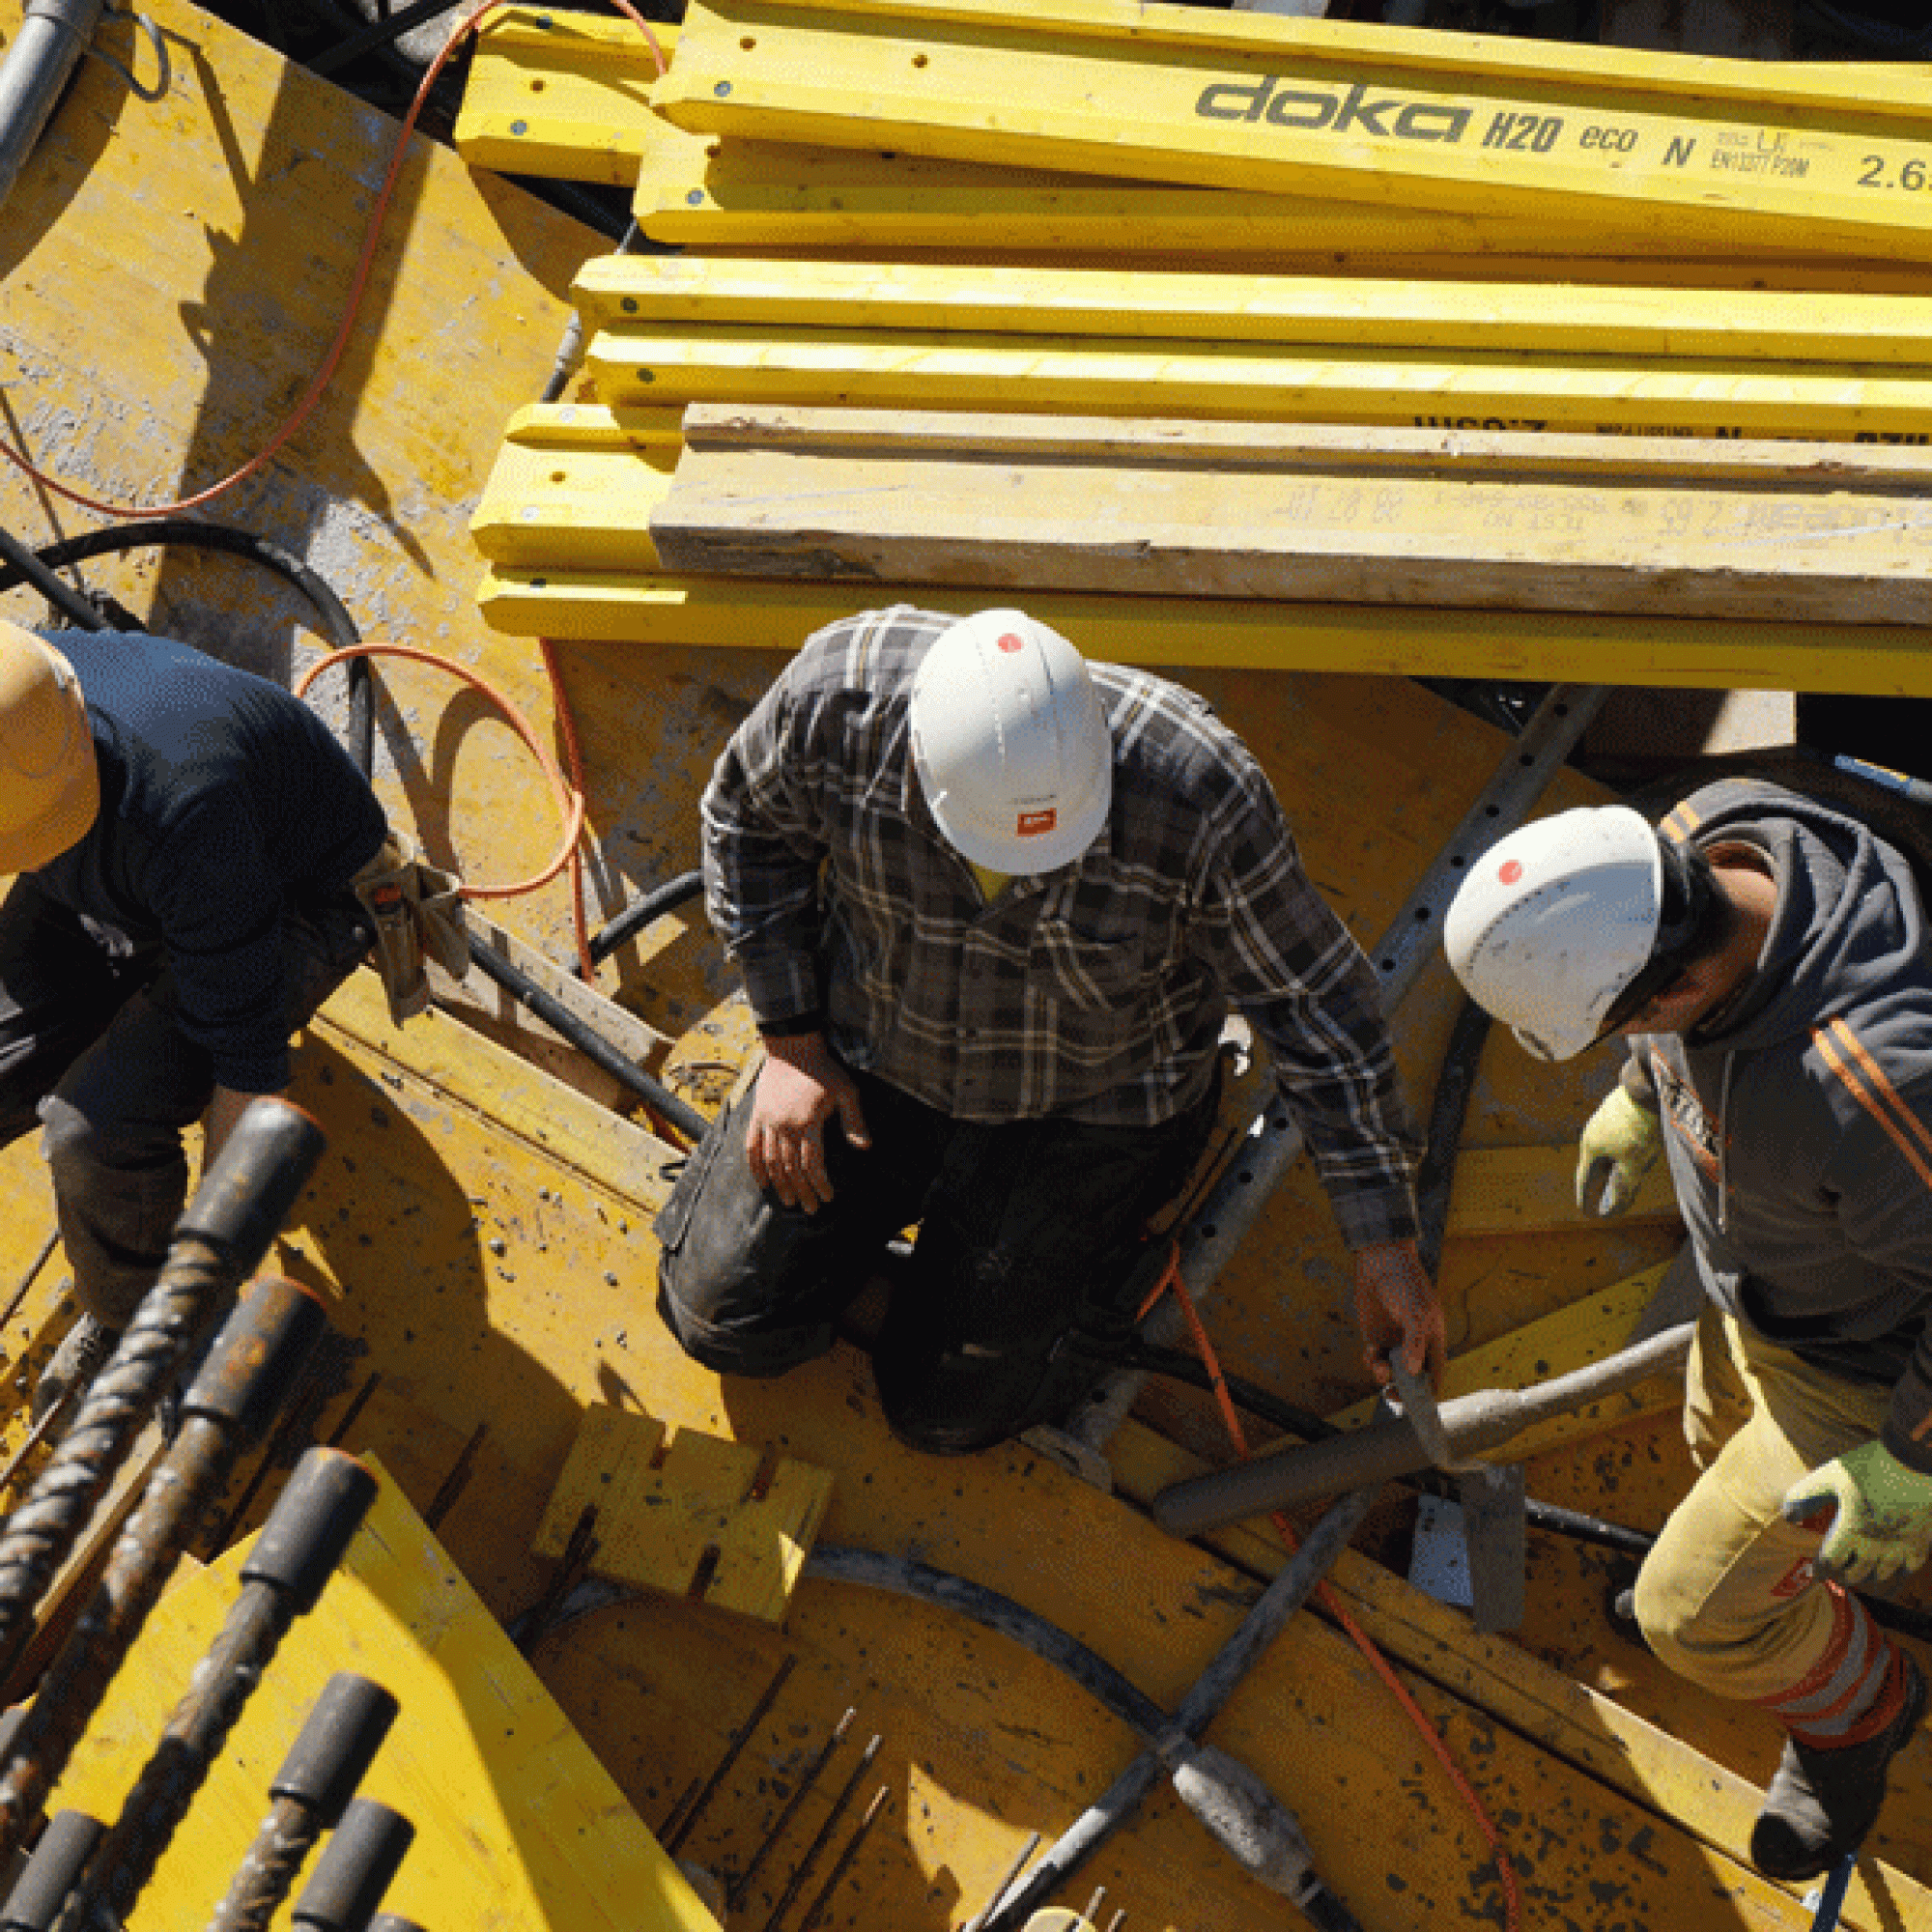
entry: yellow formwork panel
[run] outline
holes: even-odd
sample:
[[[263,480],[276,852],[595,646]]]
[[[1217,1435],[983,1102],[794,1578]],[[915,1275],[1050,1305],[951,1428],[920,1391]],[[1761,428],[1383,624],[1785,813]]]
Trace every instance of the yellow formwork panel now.
[[[1795,362],[1746,364],[1713,358],[1636,359],[1580,355],[1523,358],[1496,350],[1436,355],[1421,350],[1338,351],[1239,342],[970,333],[883,334],[857,329],[722,326],[602,330],[591,339],[585,361],[601,399],[611,405],[718,403],[1214,417],[1541,432],[1777,438],[1914,444],[1932,441],[1932,368]]]
[[[1483,1234],[1535,1233],[1590,1226],[1595,1211],[1578,1206],[1576,1196],[1577,1148],[1567,1145],[1559,1147],[1471,1149],[1458,1151],[1453,1176],[1446,1232],[1448,1238]],[[1641,1181],[1634,1197],[1621,1214],[1627,1223],[1678,1220],[1676,1196],[1667,1173],[1653,1169]]]
[[[149,13],[171,49],[171,84],[161,101],[140,102],[107,64],[84,61],[8,200],[5,242],[8,438],[66,482],[107,500],[153,504],[215,482],[258,454],[319,365],[342,318],[370,205],[393,150],[397,122],[184,0],[153,0]],[[270,463],[201,514],[269,533],[328,581],[368,639],[398,639],[446,652],[486,676],[545,731],[555,712],[539,652],[491,635],[470,607],[478,561],[466,526],[514,408],[539,395],[572,314],[565,291],[580,262],[609,241],[420,137],[406,157],[355,328],[325,400]],[[391,814],[479,884],[529,877],[546,867],[559,836],[534,770],[509,734],[449,676],[386,660],[377,672],[420,756],[386,727],[377,732],[378,786]],[[312,611],[270,572],[179,546],[90,561],[85,576],[151,623],[285,682],[326,649]],[[664,848],[649,836],[666,774],[608,758],[591,770],[591,825],[644,828],[645,841],[605,852],[614,892]],[[0,523],[37,547],[89,526],[88,520],[0,465]],[[519,930],[558,957],[569,956],[570,880],[559,875],[511,915]],[[151,79],[151,51],[130,15],[104,21],[98,45]],[[313,696],[333,717],[344,680],[331,673]],[[7,613],[33,622],[39,607],[16,590]]]
[[[1344,1605],[1384,1653],[1431,1684],[1465,1696],[1477,1686],[1497,1720],[1496,1735],[1535,1741],[1554,1761],[1584,1771],[1630,1799],[1647,1818],[1676,1818],[1701,1840],[1713,1878],[1728,1871],[1748,1881],[1720,1899],[1682,1892],[1665,1881],[1615,1901],[1632,1928],[1661,1932],[1678,1913],[1715,1932],[1804,1932],[1814,1924],[1814,1902],[1757,1880],[1747,1861],[1750,1832],[1776,1752],[1775,1734],[1761,1733],[1747,1745],[1749,1775],[1687,1745],[1682,1734],[1684,1714],[1705,1696],[1677,1678],[1670,1716],[1649,1721],[1617,1701],[1613,1669],[1602,1668],[1599,1683],[1581,1682],[1546,1664],[1515,1637],[1474,1633],[1466,1611],[1441,1605],[1379,1565],[1345,1549],[1329,1579]],[[1847,1896],[1841,1922],[1848,1932],[1899,1932],[1932,1922],[1932,1892],[1923,1882],[1923,1845],[1912,1812],[1895,1798],[1871,1838]],[[1129,1420],[1115,1438],[1114,1471],[1122,1492],[1145,1503],[1173,1482],[1205,1472],[1206,1463]],[[1245,1568],[1279,1568],[1279,1543],[1270,1530],[1234,1524],[1203,1539]],[[1502,1816],[1505,1847],[1534,1869],[1534,1843],[1551,1820],[1534,1798],[1520,1817]],[[1574,1911],[1554,1900],[1555,1923],[1610,1924],[1605,1891],[1588,1900],[1589,1881]],[[1600,1459],[1618,1442],[1613,1435],[1583,1447]],[[1486,1766],[1475,1780],[1487,1796],[1491,1787]],[[1383,1722],[1378,1734],[1393,1741],[1402,1731]],[[1219,1731],[1215,1741],[1238,1750],[1233,1735]],[[1640,1828],[1645,1847],[1654,1842],[1652,1825]],[[1619,1837],[1603,1841],[1621,1852],[1629,1843]]]
[[[325,1683],[340,1669],[369,1677],[396,1696],[401,1710],[358,1791],[410,1818],[416,1833],[382,1904],[425,1925],[496,1932],[718,1932],[713,1918],[379,1463],[369,1460],[380,1480],[376,1500],[313,1610],[294,1624],[212,1767],[190,1813],[128,1920],[131,1932],[169,1932],[208,1922],[269,1808],[268,1787]],[[111,1822],[236,1598],[246,1543],[169,1592],[132,1650],[49,1804]]]
[[[1788,246],[1932,257],[1932,125],[1917,73],[1872,73],[1569,45],[1556,52],[1524,41],[1259,15],[1218,15],[1210,28],[1194,9],[1090,0],[1018,14],[986,0],[949,5],[803,7],[793,0],[693,0],[673,71],[653,90],[653,104],[680,126],[722,134],[1454,211],[1591,226],[1644,217],[1660,252],[1730,252]]]
[[[1548,612],[1480,611],[1030,592],[1026,608],[1093,655],[1129,664],[1664,686],[1696,690],[1753,689],[1932,696],[1932,654],[1918,628],[1721,622]],[[859,609],[900,601],[959,611],[1010,600],[995,591],[875,582],[807,582],[580,571],[561,561],[545,566],[493,566],[475,593],[485,620],[507,635],[622,644],[741,646],[793,652],[812,631]]]
[[[356,1316],[384,1323],[375,1362],[407,1377],[402,1333],[430,1315],[418,1279],[432,1231],[418,1225],[408,1279],[379,1293],[358,1233],[385,1227],[391,1164],[448,1173],[451,1239],[473,1202],[477,1246],[506,1209],[492,1170],[517,1162],[522,1222],[500,1265],[520,1278],[494,1292],[522,1383],[490,1377],[440,1327],[412,1414],[496,1412],[518,1441],[500,1482],[465,1500],[440,1533],[462,1549],[562,1464],[569,1438],[531,1452],[526,1379],[542,1367],[584,1396],[620,1376],[664,1413],[742,1435],[842,1472],[827,1534],[878,1548],[926,1548],[938,1563],[1026,1601],[1103,1652],[1170,1708],[1228,1631],[1278,1548],[1264,1544],[1236,1569],[1168,1538],[1019,1446],[935,1467],[890,1440],[864,1368],[849,1350],[778,1383],[723,1383],[687,1361],[634,1301],[624,1343],[627,1293],[599,1286],[589,1236],[640,1174],[633,1147],[574,1133],[568,1166],[493,1147],[489,1126],[508,1062],[442,1021],[390,1033],[378,996],[356,1021],[404,1056],[317,1089],[336,1157],[304,1216],[350,1264]],[[1138,1747],[1081,1693],[1007,1644],[898,1601],[808,1580],[785,1636],[664,1601],[578,1622],[537,1660],[560,1704],[584,1714],[627,1791],[649,1790],[667,1810],[687,1778],[706,1771],[783,1652],[802,1658],[780,1711],[688,1851],[730,1870],[771,1822],[770,1785],[849,1704],[887,1738],[878,1772],[900,1798],[852,1882],[867,1926],[955,1923],[929,1901],[974,1909],[1032,1828],[1057,1833]],[[1508,1642],[1473,1635],[1463,1614],[1435,1605],[1364,1557],[1347,1557],[1335,1580],[1391,1652],[1502,1819],[1532,1898],[1596,1900],[1653,1932],[1802,1932],[1809,1918],[1796,1896],[1757,1880],[1741,1862],[1754,1799],[1744,1778]],[[1230,1707],[1215,1739],[1258,1768],[1299,1812],[1324,1871],[1380,1932],[1424,1932],[1492,1899],[1482,1846],[1377,1683],[1325,1625],[1300,1618]],[[1148,1925],[1255,1932],[1279,1922],[1280,1900],[1246,1884],[1170,1798],[1139,1813],[1097,1877]],[[1382,737],[1437,778],[1479,760],[1489,733],[1435,704],[1410,689],[1313,682],[1291,716],[1298,743],[1278,779],[1323,861],[1317,772],[1355,704],[1372,703]],[[1872,1865],[1851,1926],[1891,1932],[1881,1894],[1914,1924],[1922,1892],[1894,1866]],[[1385,823],[1363,854],[1401,883]],[[1902,1818],[1894,1804],[1875,1848],[1896,1861]],[[370,1094],[419,1135],[368,1122]],[[542,1577],[519,1577],[509,1601],[526,1603]],[[414,1070],[450,1083],[439,1103]],[[1124,1458],[1144,1439],[1131,1423],[1120,1438]],[[473,1135],[439,1108],[474,1114]],[[1359,1832],[1363,1806],[1376,1808],[1378,1833]],[[559,1094],[554,1112],[594,1111]],[[1769,1764],[1768,1724],[1752,1746]],[[1125,1492],[1143,1493],[1123,1460]]]
[[[1420,289],[1403,280],[1006,266],[612,255],[586,262],[572,290],[586,327],[611,333],[664,330],[667,325],[760,328],[786,335],[805,329],[836,330],[843,341],[864,330],[917,345],[932,335],[1089,338],[1117,344],[1146,338],[1365,351],[1406,350],[1443,362],[1459,353],[1494,353],[1528,366],[1547,356],[1896,365],[1903,370],[1932,369],[1932,301],[1919,296],[1740,290],[1719,304],[1701,291],[1654,286],[1614,288],[1440,282]]]
[[[1668,1267],[1667,1262],[1645,1268],[1605,1289],[1478,1346],[1457,1350],[1445,1371],[1442,1395],[1451,1399],[1487,1389],[1526,1390],[1552,1378],[1590,1367],[1624,1350]],[[1515,1462],[1571,1440],[1586,1438],[1637,1416],[1680,1407],[1683,1398],[1682,1367],[1662,1369],[1641,1384],[1526,1430],[1495,1455]],[[1341,1428],[1351,1429],[1365,1426],[1378,1410],[1378,1400],[1371,1397],[1327,1418]]]
[[[656,139],[703,147],[652,113],[647,95],[658,74],[657,58],[635,24],[569,10],[513,6],[488,17],[478,33],[452,138],[459,153],[472,165],[514,173],[629,185],[638,181],[640,158]],[[675,28],[654,24],[653,31],[668,60],[675,45]]]

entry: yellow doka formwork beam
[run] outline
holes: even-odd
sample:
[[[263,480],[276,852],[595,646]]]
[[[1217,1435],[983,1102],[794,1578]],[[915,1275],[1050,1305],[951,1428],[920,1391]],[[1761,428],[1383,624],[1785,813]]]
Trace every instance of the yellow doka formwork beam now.
[[[648,106],[658,58],[630,22],[534,8],[509,8],[480,29],[453,140],[470,164],[519,174],[636,185],[634,208],[642,233],[659,242],[713,250],[943,251],[967,259],[1037,256],[1105,267],[1124,257],[1183,267],[1221,257],[1247,270],[1436,280],[1456,271],[1493,279],[1653,281],[1932,293],[1932,267],[1778,255],[1740,259],[1646,257],[1653,239],[1647,225],[1601,218],[1588,229],[1432,210],[1161,184],[705,135],[679,128]],[[673,58],[677,28],[653,27],[667,59]]]
[[[676,145],[693,142],[651,111],[647,95],[659,72],[656,57],[635,25],[564,9],[510,8],[487,19],[477,35],[452,141],[469,164],[513,173],[629,185],[638,181],[640,157],[655,138]],[[675,28],[656,24],[653,30],[668,60],[675,40]]]
[[[1005,255],[1189,261],[1225,257],[1244,268],[1440,279],[1450,256],[1482,276],[1572,281],[1584,255],[1592,277],[1724,280],[1895,292],[1932,291],[1932,268],[1794,258],[1704,262],[1645,260],[1649,230],[1603,218],[1587,231],[1437,211],[1156,184],[696,134],[674,126],[648,106],[658,59],[629,21],[517,7],[490,18],[479,33],[453,141],[469,163],[512,173],[636,185],[634,208],[643,234],[665,243],[702,248],[945,250],[975,259]],[[662,23],[653,29],[668,59],[673,57],[677,28]]]
[[[1702,291],[1659,287],[1575,288],[1448,281],[1419,289],[1406,281],[1135,270],[1126,271],[1034,266],[606,255],[585,262],[572,288],[586,327],[613,332],[675,324],[794,330],[806,328],[914,338],[939,333],[1126,341],[1196,339],[1204,350],[1234,343],[1353,350],[1406,349],[1445,360],[1455,352],[1494,352],[1527,365],[1542,356],[1728,359],[1738,362],[1841,362],[1932,370],[1932,299],[1918,296],[1742,290],[1717,304]]]
[[[1026,595],[1027,609],[1094,657],[1151,667],[1219,667],[1725,689],[1790,690],[1932,696],[1932,646],[1923,631],[1907,627],[1848,627],[1827,632],[1814,625],[1273,603],[1038,592]],[[872,582],[801,582],[582,570],[562,562],[537,565],[495,564],[475,593],[484,620],[505,635],[607,643],[761,648],[792,653],[814,630],[864,608],[901,603],[963,611],[1011,601],[992,591]]]
[[[1178,339],[930,332],[922,334],[722,325],[602,329],[590,340],[585,365],[606,404],[670,407],[698,403],[828,407],[841,406],[1234,418],[1521,431],[1776,438],[1910,444],[1932,442],[1932,368],[1820,362],[1745,364],[1714,357],[1516,356],[1501,351],[1356,350]]]
[[[653,104],[681,127],[730,135],[1535,219],[1577,227],[1642,218],[1661,252],[1742,252],[1768,247],[1932,258],[1932,128],[1921,74],[1563,46],[1561,56],[1524,41],[1254,15],[1216,15],[1210,27],[1193,8],[1074,0],[1018,14],[991,0],[804,7],[795,0],[693,0],[671,72],[653,90]]]

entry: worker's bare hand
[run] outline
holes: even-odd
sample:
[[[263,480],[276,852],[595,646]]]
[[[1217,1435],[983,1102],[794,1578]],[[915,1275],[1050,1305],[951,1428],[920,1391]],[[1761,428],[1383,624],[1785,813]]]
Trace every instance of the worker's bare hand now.
[[[833,1197],[825,1151],[825,1135],[835,1118],[850,1145],[861,1150],[870,1146],[857,1088],[820,1033],[766,1040],[766,1059],[755,1087],[746,1139],[747,1161],[754,1181],[775,1193],[786,1207],[813,1213]]]
[[[1410,1373],[1427,1376],[1432,1388],[1439,1392],[1446,1357],[1446,1325],[1435,1287],[1423,1265],[1413,1239],[1366,1247],[1354,1252],[1356,1310],[1365,1344],[1365,1361],[1378,1385],[1387,1386],[1392,1379],[1388,1357],[1399,1348]]]

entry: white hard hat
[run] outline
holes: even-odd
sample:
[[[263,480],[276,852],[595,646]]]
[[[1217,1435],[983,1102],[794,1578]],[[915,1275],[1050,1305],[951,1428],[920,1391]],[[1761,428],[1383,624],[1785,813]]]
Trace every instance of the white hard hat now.
[[[1567,1061],[1594,1042],[1618,997],[1649,963],[1659,934],[1665,878],[1659,840],[1648,822],[1633,809],[1614,807],[1571,809],[1506,836],[1472,865],[1446,915],[1443,943],[1450,965],[1467,993],[1493,1016],[1509,1024],[1523,1046],[1540,1060]]]
[[[926,802],[943,835],[971,864],[1009,874],[1037,874],[1072,863],[1090,845],[1106,819],[1111,798],[1113,743],[1100,699],[1081,654],[1065,638],[1015,610],[996,608],[956,621],[932,642],[915,673],[909,710],[913,760]]]

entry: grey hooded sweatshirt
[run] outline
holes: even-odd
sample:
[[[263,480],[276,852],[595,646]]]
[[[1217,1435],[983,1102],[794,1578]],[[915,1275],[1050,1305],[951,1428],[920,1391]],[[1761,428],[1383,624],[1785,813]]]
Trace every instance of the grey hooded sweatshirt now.
[[[1660,828],[1705,850],[1742,843],[1764,857],[1777,885],[1775,912],[1757,970],[1726,1006],[1694,1033],[1634,1038],[1624,1083],[1640,1102],[1663,1115],[1668,1164],[1707,1291],[1728,1313],[1826,1372],[1893,1388],[1884,1445],[1908,1466],[1932,1475],[1932,935],[1909,862],[1899,850],[1843,813],[1774,784],[1730,779],[1690,794]]]

